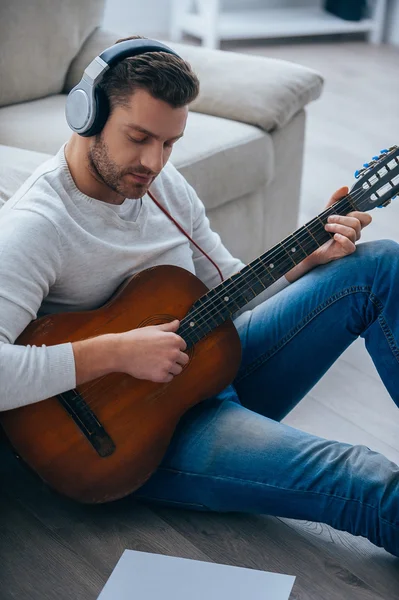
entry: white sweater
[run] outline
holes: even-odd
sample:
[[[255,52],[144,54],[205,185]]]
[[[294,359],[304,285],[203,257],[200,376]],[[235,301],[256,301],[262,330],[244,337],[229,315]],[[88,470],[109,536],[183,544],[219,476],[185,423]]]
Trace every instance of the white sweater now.
[[[220,283],[220,276],[212,264],[179,230],[146,194],[141,200],[126,199],[122,205],[116,206],[88,197],[76,188],[66,161],[63,145],[56,155],[39,167],[0,210],[0,410],[5,410],[42,400],[74,388],[77,384],[72,343],[41,347],[14,345],[15,340],[32,320],[45,314],[69,311],[91,310],[103,305],[126,278],[151,266],[163,264],[177,265],[195,274],[211,289]],[[218,234],[211,230],[203,204],[182,175],[169,162],[150,188],[155,197],[218,265],[225,278],[242,269],[245,264],[233,257],[223,245]],[[289,284],[284,276],[261,294],[264,300]]]

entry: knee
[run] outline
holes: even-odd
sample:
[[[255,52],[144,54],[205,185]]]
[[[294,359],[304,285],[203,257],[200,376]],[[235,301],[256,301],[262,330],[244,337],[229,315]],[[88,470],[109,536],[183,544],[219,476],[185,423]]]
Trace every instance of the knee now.
[[[391,239],[382,239],[380,240],[376,240],[375,243],[378,252],[380,256],[387,256],[399,258],[399,244],[395,241]]]
[[[396,270],[399,276],[399,244],[395,241],[391,239],[381,239],[379,240],[362,243],[357,246],[357,251],[353,255],[357,254],[360,259],[365,259],[367,263],[376,267],[387,267],[393,276]]]
[[[357,250],[361,252],[360,253],[368,255],[374,258],[380,259],[395,260],[399,260],[399,244],[395,241],[391,239],[381,239],[362,243],[357,246]]]

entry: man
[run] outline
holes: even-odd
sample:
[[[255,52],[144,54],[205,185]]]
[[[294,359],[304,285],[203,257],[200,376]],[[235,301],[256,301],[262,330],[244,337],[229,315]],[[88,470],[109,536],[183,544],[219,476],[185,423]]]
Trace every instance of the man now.
[[[110,103],[110,114],[101,132],[88,138],[74,134],[58,154],[38,169],[0,211],[0,409],[5,410],[48,398],[108,373],[118,371],[157,382],[167,382],[178,376],[187,361],[185,341],[177,334],[179,321],[48,347],[16,346],[13,342],[37,314],[92,309],[101,306],[127,276],[157,264],[175,264],[193,272],[212,288],[220,281],[216,268],[183,234],[147,195],[148,188],[228,277],[245,266],[231,255],[211,229],[202,204],[195,192],[168,161],[174,144],[184,134],[189,104],[198,95],[198,80],[186,62],[167,53],[148,53],[124,60],[106,72],[101,86]],[[316,383],[351,342],[361,335],[393,400],[399,405],[399,321],[397,314],[399,287],[399,246],[390,240],[354,245],[372,218],[366,213],[356,212],[332,219],[326,226],[333,238],[264,292],[260,305],[249,305],[234,320],[243,348],[242,362],[234,383],[218,395],[199,404],[182,417],[160,468],[135,494],[138,498],[204,510],[256,512],[328,523],[334,527],[364,536],[399,557],[399,467],[365,446],[354,446],[313,436],[280,423],[282,419]],[[348,193],[343,187],[332,196],[329,205]]]

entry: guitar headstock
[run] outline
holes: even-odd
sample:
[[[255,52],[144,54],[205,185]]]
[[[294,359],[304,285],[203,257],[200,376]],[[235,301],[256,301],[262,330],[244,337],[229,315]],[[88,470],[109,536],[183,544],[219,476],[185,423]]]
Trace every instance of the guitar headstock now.
[[[399,194],[399,146],[393,146],[388,149],[381,151],[381,155],[373,157],[372,161],[363,165],[363,168],[355,172],[356,183],[354,184],[349,193],[350,198],[356,209],[363,212],[371,210],[377,207],[383,207],[388,205],[395,196]]]

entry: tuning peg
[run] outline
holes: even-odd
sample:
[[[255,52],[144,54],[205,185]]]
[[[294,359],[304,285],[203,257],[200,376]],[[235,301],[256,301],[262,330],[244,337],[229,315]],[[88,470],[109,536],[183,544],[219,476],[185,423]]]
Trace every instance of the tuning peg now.
[[[383,154],[388,153],[388,149],[384,149],[380,150],[380,153]]]
[[[355,178],[359,178],[366,170],[366,168],[362,168],[360,169],[355,171],[354,176]],[[369,163],[364,163],[367,164]],[[364,164],[363,167],[365,166]]]
[[[395,195],[391,197],[391,198],[381,205],[376,208],[383,208],[387,206],[391,203],[391,201],[397,198],[398,196],[398,194]]]
[[[373,156],[372,159],[374,160],[378,160],[379,158],[379,156]]]
[[[369,167],[369,163],[365,163],[364,162],[363,167],[368,168]]]

